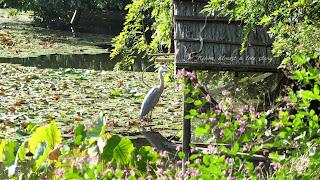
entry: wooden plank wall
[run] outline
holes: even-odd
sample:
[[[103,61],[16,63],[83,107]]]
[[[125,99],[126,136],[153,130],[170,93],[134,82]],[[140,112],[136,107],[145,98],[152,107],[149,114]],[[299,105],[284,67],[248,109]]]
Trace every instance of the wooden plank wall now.
[[[200,1],[174,0],[174,31],[176,64],[177,68],[202,69],[233,70],[231,71],[277,71],[277,67],[280,63],[280,59],[272,58],[271,46],[273,41],[268,35],[265,28],[256,28],[249,36],[249,40],[250,44],[244,54],[240,54],[241,44],[243,37],[243,27],[240,22],[229,22],[226,17],[208,16],[204,13],[201,13],[201,11],[207,3],[206,1]],[[203,42],[202,48],[200,53],[201,38]]]

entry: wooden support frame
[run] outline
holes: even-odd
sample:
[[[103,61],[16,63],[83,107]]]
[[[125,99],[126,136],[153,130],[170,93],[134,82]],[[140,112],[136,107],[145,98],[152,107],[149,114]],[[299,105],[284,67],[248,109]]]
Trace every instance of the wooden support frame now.
[[[191,104],[185,103],[186,99],[187,99],[189,94],[185,94],[183,95],[184,101],[184,108],[183,129],[183,139],[182,148],[184,153],[184,157],[182,167],[183,176],[186,172],[186,162],[189,161],[190,152],[191,134],[191,120],[189,119],[185,119],[186,115],[188,115],[190,110],[192,109]],[[191,82],[191,80],[189,79],[187,79],[187,84],[190,84]]]

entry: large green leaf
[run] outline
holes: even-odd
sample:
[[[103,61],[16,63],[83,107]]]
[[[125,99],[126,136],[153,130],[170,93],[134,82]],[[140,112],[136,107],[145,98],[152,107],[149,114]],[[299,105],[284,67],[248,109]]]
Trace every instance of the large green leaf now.
[[[46,142],[47,143],[47,147],[51,149],[54,149],[54,146],[61,143],[62,139],[61,138],[61,133],[57,126],[55,122],[52,122],[50,125],[44,126],[37,128],[33,134],[31,136],[28,141],[29,149],[31,153],[35,154],[36,150],[36,149],[40,143]]]
[[[130,161],[132,151],[133,153],[134,148],[133,143],[127,138],[120,138],[119,136],[115,135],[106,141],[108,142],[104,148],[102,155],[102,159],[109,161],[114,160],[115,160],[121,164],[124,165],[129,163]]]
[[[4,156],[5,154],[4,164],[9,165],[10,165],[14,162],[15,158],[16,142],[14,141],[7,141],[4,147]]]
[[[106,145],[103,149],[103,152],[101,156],[103,160],[110,161],[113,159],[113,152],[116,147],[120,143],[121,139],[119,136],[115,135],[113,136],[109,139],[108,140]]]
[[[195,132],[196,136],[202,136],[206,134],[210,131],[210,125],[208,124],[203,125],[205,126],[196,126]]]
[[[99,118],[97,124],[95,124],[94,128],[92,130],[87,132],[87,137],[89,138],[98,137],[102,134],[104,134],[105,130],[106,120],[105,116],[101,113],[100,112]]]
[[[0,143],[0,162],[2,162],[3,161],[5,157],[4,152],[4,147],[6,143],[6,140],[1,140]]]
[[[38,169],[43,163],[44,162],[48,160],[49,153],[54,149],[56,145],[60,144],[62,140],[61,135],[61,133],[57,126],[55,122],[52,122],[51,124],[37,128],[33,134],[31,136],[28,141],[29,149],[31,153],[35,154],[34,160],[35,158],[36,160],[36,168]]]
[[[130,161],[132,151],[133,153],[134,148],[133,144],[130,139],[126,138],[122,138],[120,142],[116,148],[114,150],[114,158],[123,165],[128,164]]]
[[[82,143],[86,136],[85,126],[83,124],[79,124],[75,129],[74,131],[75,133],[75,142],[78,146],[79,145]]]
[[[158,159],[158,154],[157,152],[153,150],[151,146],[142,146],[137,152],[140,157],[141,155],[141,159],[139,159],[137,158],[136,164],[137,162],[137,168],[141,171],[146,171],[147,163],[148,161],[152,162],[156,162]]]

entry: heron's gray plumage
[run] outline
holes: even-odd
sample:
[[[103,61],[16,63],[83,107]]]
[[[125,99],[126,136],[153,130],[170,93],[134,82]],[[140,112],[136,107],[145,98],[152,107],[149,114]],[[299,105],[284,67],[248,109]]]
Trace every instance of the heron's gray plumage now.
[[[163,73],[168,71],[167,67],[164,66],[160,67],[159,72],[160,85],[151,89],[147,94],[144,99],[141,108],[139,117],[142,121],[146,115],[151,111],[153,110],[153,109],[156,105],[157,104],[164,89],[164,80],[162,74]]]
[[[141,107],[140,114],[140,119],[143,119],[155,106],[159,100],[161,95],[163,91],[164,90],[159,88],[159,87],[155,87],[151,89],[145,97],[143,102],[143,106]]]

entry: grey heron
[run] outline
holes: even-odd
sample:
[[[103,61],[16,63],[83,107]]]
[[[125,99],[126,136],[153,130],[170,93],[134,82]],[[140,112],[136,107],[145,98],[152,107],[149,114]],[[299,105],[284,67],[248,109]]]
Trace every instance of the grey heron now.
[[[160,83],[158,86],[154,87],[150,90],[149,91],[145,97],[142,104],[139,117],[140,120],[144,120],[146,117],[153,109],[158,102],[162,93],[164,89],[164,82],[163,73],[167,72],[169,71],[168,67],[163,65],[164,66],[160,66],[159,71],[159,75]]]

